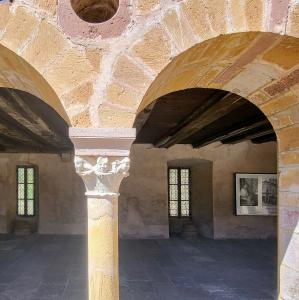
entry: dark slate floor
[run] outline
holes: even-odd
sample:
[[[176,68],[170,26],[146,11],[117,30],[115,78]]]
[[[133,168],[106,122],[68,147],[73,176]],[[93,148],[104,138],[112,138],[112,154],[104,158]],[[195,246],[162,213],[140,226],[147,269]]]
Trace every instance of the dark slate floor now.
[[[140,240],[122,241],[120,254],[121,266],[120,270],[121,300],[187,300],[191,299],[208,300],[236,299],[237,300],[268,300],[276,299],[276,241],[249,240],[219,241],[204,239],[193,241],[187,241],[179,239],[171,239],[169,240]]]
[[[171,300],[208,299],[269,300],[275,299],[276,278],[275,269],[276,262],[275,241],[215,241],[204,239],[193,241],[187,241],[175,238],[170,240],[125,240],[120,242],[120,300]],[[87,300],[87,282],[86,239],[78,236],[35,236],[19,238],[0,236],[0,300],[55,300]]]

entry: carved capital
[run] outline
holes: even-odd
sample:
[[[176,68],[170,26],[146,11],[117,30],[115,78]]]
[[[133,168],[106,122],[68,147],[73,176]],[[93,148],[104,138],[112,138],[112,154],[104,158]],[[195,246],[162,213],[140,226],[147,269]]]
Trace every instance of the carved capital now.
[[[98,197],[117,196],[119,188],[121,182],[124,177],[128,176],[128,174],[130,159],[127,157],[118,157],[98,156],[100,157],[92,156],[75,156],[75,165],[76,171],[82,178],[85,184],[86,188],[86,195],[89,197]]]

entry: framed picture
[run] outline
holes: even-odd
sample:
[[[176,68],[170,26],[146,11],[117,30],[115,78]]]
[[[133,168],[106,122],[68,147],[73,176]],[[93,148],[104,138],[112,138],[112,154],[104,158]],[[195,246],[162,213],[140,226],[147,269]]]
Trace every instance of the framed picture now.
[[[259,173],[255,174],[251,173],[235,173],[235,184],[236,206],[236,215],[257,215],[270,216],[277,215],[277,174],[265,174]]]

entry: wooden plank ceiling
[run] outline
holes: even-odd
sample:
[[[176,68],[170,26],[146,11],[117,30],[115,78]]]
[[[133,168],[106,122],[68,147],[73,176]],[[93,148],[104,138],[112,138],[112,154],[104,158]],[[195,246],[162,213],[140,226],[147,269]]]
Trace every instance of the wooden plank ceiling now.
[[[53,109],[44,102],[31,94],[17,90],[12,89],[0,88],[0,152],[23,152],[34,153],[38,152],[45,153],[59,153],[68,152],[73,150],[73,145],[68,136],[68,125]]]
[[[262,143],[270,141],[276,141],[276,136],[271,124],[262,112],[254,105],[247,100],[235,94],[220,90],[198,88],[179,91],[163,96],[142,111],[137,117],[135,123],[137,130],[137,138],[135,143],[152,143],[155,147],[168,148],[175,144],[192,144],[195,149],[217,141],[227,144],[239,143],[245,140],[250,140],[254,143]]]

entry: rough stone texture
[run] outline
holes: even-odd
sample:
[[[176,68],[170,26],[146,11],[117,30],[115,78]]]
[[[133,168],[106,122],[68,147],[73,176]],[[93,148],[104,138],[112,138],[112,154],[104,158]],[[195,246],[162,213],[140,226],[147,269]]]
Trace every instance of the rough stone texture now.
[[[286,94],[282,96],[269,101],[264,104],[263,103],[260,107],[263,112],[268,116],[279,112],[284,110],[298,103],[298,101],[297,96],[290,92],[287,92]]]
[[[191,0],[184,2],[182,5],[182,10],[186,16],[189,21],[191,26],[195,32],[202,39],[208,38],[211,34],[211,30],[212,30],[208,21],[208,18],[206,9],[204,4],[203,1],[199,0]]]
[[[130,78],[129,83],[130,86],[137,89],[141,89],[149,84],[150,80],[150,78],[145,74],[143,68],[142,70],[142,66],[138,66],[132,61],[128,58],[124,56],[120,56],[114,67],[114,77],[115,79],[125,83],[126,82],[128,78]]]
[[[154,9],[159,5],[160,1],[161,0],[137,0],[137,9],[142,13],[147,13],[153,10]]]
[[[107,88],[107,101],[111,103],[116,104],[130,108],[136,109],[139,104],[138,101],[137,101],[140,95],[135,91],[131,89],[131,90],[115,82],[110,84]]]
[[[1,14],[0,23],[0,32],[6,27],[8,22],[9,16],[9,4],[5,3],[6,4],[0,5],[0,16]]]
[[[230,9],[231,14],[232,26],[234,30],[234,32],[243,32],[246,27],[246,22],[244,5],[244,1],[232,1],[234,0],[230,1],[231,8]]]
[[[133,124],[135,118],[135,114],[134,113],[123,110],[117,109],[118,108],[112,106],[102,105],[100,111],[99,110],[100,127],[112,128],[117,127],[121,127],[130,128],[134,125]]]
[[[271,12],[270,16],[269,29],[274,32],[283,33],[285,32],[285,28],[288,16],[289,2],[291,1],[287,0],[282,0],[278,1],[272,1],[271,6]]]
[[[33,31],[37,28],[39,21],[25,9],[21,7],[18,7],[14,15],[10,18],[4,34],[0,41],[6,46],[16,51],[22,47],[31,35]]]
[[[280,42],[264,54],[262,58],[266,61],[272,64],[272,63],[275,64],[280,67],[287,70],[291,68],[292,68],[299,63],[298,47],[297,42],[295,39],[288,37],[284,37],[281,42]]]
[[[291,1],[289,11],[288,18],[288,22],[287,27],[286,34],[291,35],[289,36],[299,37],[298,27],[299,23],[299,6],[297,2],[295,1]]]
[[[176,45],[176,46],[180,51],[184,50],[188,48],[196,43],[196,39],[191,29],[191,26],[188,24],[186,19],[180,11],[179,13],[175,10],[167,12],[164,19],[165,26],[166,24],[167,29],[170,33],[173,40]]]
[[[87,82],[81,84],[81,85],[77,86],[72,90],[70,92],[63,96],[63,103],[67,110],[69,109],[73,109],[79,106],[80,108],[84,108],[88,105],[88,101],[91,96],[92,96],[94,91],[93,88],[93,84],[92,80]]]
[[[247,22],[247,27],[249,31],[262,31],[263,27],[264,0],[246,0],[245,3],[245,14]]]
[[[74,88],[79,85],[83,81],[85,81],[93,75],[94,70],[92,66],[89,61],[85,60],[85,56],[82,52],[75,49],[70,49],[69,51],[65,52],[64,56],[52,66],[50,70],[45,73],[45,76],[51,85],[55,87],[55,91],[59,94],[64,93]]]
[[[170,54],[170,47],[169,43],[168,38],[162,26],[156,27],[144,35],[144,40],[134,46],[133,51],[136,57],[141,59],[147,66],[157,72],[165,66],[169,60]]]
[[[39,192],[37,204],[38,206],[38,220],[37,229],[40,234],[86,234],[87,207],[84,194],[85,190],[84,185],[80,177],[76,173],[71,156],[65,163],[60,159],[59,155],[39,154],[0,154],[1,173],[0,180],[0,186],[4,187],[1,193],[1,215],[0,220],[4,218],[6,222],[1,222],[0,233],[12,232],[16,216],[16,165],[26,163],[30,163],[38,166],[38,180]]]
[[[38,6],[46,11],[51,14],[54,15],[56,14],[57,4],[58,1],[56,0],[38,0],[36,1]]]
[[[53,63],[61,51],[67,46],[67,42],[65,40],[63,36],[54,26],[44,20],[40,25],[38,33],[36,36],[26,48],[22,55],[28,61],[38,70],[43,71]]]
[[[87,128],[92,126],[92,123],[90,118],[90,114],[88,110],[85,110],[71,117],[72,125],[73,123],[75,127],[83,128]]]
[[[201,170],[196,166],[211,160],[213,164],[213,196],[207,192],[206,197],[213,198],[213,230],[209,221],[204,222],[199,228],[202,234],[216,238],[261,238],[274,237],[276,233],[276,217],[256,217],[252,216],[240,217],[234,215],[234,172],[271,173],[276,172],[276,148],[274,142],[262,145],[253,145],[248,142],[235,145],[223,145],[215,144],[199,149],[193,149],[187,146],[178,145],[169,149],[151,149],[151,145],[133,145],[131,152],[131,161],[130,176],[123,181],[120,190],[119,210],[120,216],[120,236],[130,238],[139,238],[168,237],[169,230],[168,221],[167,170],[168,165],[173,166],[177,161],[182,166],[191,166],[196,175]],[[197,199],[199,193],[192,191],[193,201],[201,201],[205,205],[203,199]],[[197,177],[194,182],[202,180]],[[242,161],[236,159],[236,157],[242,158]]]

